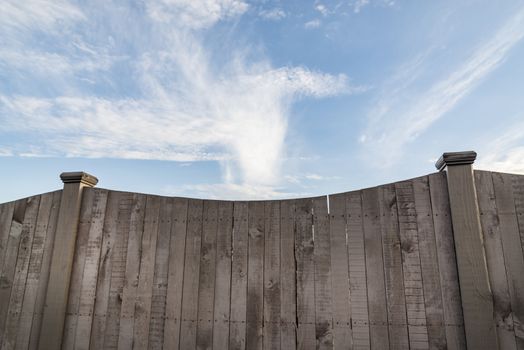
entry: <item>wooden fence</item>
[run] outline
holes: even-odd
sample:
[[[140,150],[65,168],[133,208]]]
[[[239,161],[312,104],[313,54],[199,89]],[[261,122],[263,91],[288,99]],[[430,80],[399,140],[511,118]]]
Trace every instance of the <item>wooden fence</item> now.
[[[524,349],[524,176],[472,170],[469,152],[443,156],[446,171],[392,184],[327,196],[290,200],[258,201],[220,201],[158,196],[94,188],[95,181],[85,175],[65,176],[65,189],[0,205],[0,343],[2,349],[147,349]]]

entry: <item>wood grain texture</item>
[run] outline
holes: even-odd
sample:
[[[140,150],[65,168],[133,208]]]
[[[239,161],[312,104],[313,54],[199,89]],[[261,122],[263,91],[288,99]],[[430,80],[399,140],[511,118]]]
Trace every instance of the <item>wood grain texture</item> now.
[[[515,210],[517,217],[518,227],[520,238],[521,244],[521,248],[524,255],[524,175],[512,175],[512,187],[515,206]],[[516,332],[516,335],[521,343],[520,339],[524,338],[524,334],[523,327],[524,322],[521,318],[519,327],[515,328]]]
[[[264,218],[265,210],[265,203],[258,201],[248,203],[249,210],[248,227],[249,231],[248,252],[248,273],[246,321],[246,349],[263,349],[263,321],[264,309],[263,305],[264,297],[263,293],[264,289],[264,256],[265,222]]]
[[[218,207],[218,226],[216,247],[217,245],[216,265],[214,305],[213,349],[227,349],[229,344],[229,323],[230,319],[231,287],[232,251],[233,219],[233,202],[220,201]]]
[[[424,297],[426,317],[429,345],[430,349],[445,349],[447,345],[444,322],[442,293],[440,283],[440,275],[438,267],[437,250],[434,230],[432,207],[429,186],[429,181],[427,177],[420,177],[412,180],[415,203],[415,209],[417,216],[418,239],[424,292]]]
[[[281,292],[280,285],[280,201],[269,201],[265,203],[265,216],[264,269],[264,289],[263,293],[264,301],[264,314],[263,341],[264,349],[280,349],[281,336],[280,331],[281,327],[280,322],[281,303],[280,296]]]
[[[346,194],[346,202],[347,240],[350,288],[350,304],[352,321],[353,341],[353,349],[370,349],[370,335],[368,305],[367,282],[365,243],[363,227],[363,218],[361,194],[359,190],[355,192],[350,192]]]
[[[316,349],[333,349],[333,315],[331,263],[330,240],[330,224],[327,203],[327,197],[318,197],[313,199],[314,248],[315,282],[315,327]]]
[[[475,171],[475,182],[478,195],[478,201],[488,269],[491,287],[493,295],[494,311],[494,316],[499,343],[501,349],[516,349],[516,343],[514,334],[513,319],[511,308],[511,302],[509,293],[504,254],[500,232],[499,218],[495,201],[495,195],[491,173],[482,171]]]
[[[246,349],[246,318],[247,296],[248,253],[248,242],[249,238],[248,221],[248,202],[234,202],[234,218],[232,264],[231,289],[231,302],[229,348],[233,350],[241,350]]]
[[[384,260],[385,286],[387,302],[389,335],[390,341],[390,349],[405,349],[409,348],[409,344],[407,322],[403,275],[399,225],[397,211],[397,200],[394,184],[378,187],[379,209]]]
[[[443,309],[447,346],[449,350],[460,349],[466,349],[466,344],[462,310],[454,241],[448,193],[447,188],[447,179],[445,173],[436,173],[429,176],[430,192],[437,249],[437,255],[439,270],[443,303]]]
[[[203,220],[202,239],[200,259],[199,288],[198,286],[198,313],[197,336],[197,349],[202,350],[208,350],[212,348],[213,342],[214,306],[215,283],[216,273],[216,244],[218,224],[218,201],[205,200],[203,210]]]
[[[188,203],[188,215],[186,245],[182,304],[182,320],[180,338],[180,349],[195,349],[196,345],[198,308],[199,282],[202,230],[203,201],[191,199]]]
[[[471,165],[458,165],[448,167],[447,173],[449,197],[456,251],[465,330],[468,347],[476,349],[496,349],[498,346],[493,313],[492,293],[490,288],[483,243],[480,221],[472,168]]]
[[[296,268],[296,288],[297,328],[297,349],[316,349],[315,328],[315,310],[314,269],[314,254],[312,203],[312,199],[298,199],[295,203],[295,246]]]
[[[492,173],[492,176],[499,221],[501,237],[508,281],[508,285],[514,324],[515,335],[518,349],[524,349],[524,257],[522,249],[520,245],[520,237],[514,198],[513,192],[512,175],[499,173]]]
[[[281,288],[280,292],[281,318],[281,341],[280,343],[281,349],[296,349],[297,316],[296,311],[296,271],[295,246],[295,201],[290,200],[280,202],[280,284]]]
[[[0,268],[3,266],[4,260],[7,250],[7,246],[11,224],[15,207],[15,201],[6,203],[0,205]]]
[[[167,293],[166,308],[166,317],[164,333],[164,347],[168,349],[179,349],[183,286],[185,250],[186,242],[187,216],[188,208],[188,200],[183,198],[175,198],[174,207],[174,215],[172,224],[169,257],[169,267]]]
[[[367,277],[368,305],[370,331],[371,349],[385,349],[389,348],[389,338],[388,319],[385,288],[382,240],[380,224],[378,196],[378,188],[371,188],[362,191],[363,226],[365,243],[365,252]]]
[[[333,329],[333,348],[338,349],[352,349],[351,313],[350,308],[350,295],[348,255],[346,236],[346,198],[345,194],[338,194],[329,196],[330,223],[329,228],[330,259],[331,269],[332,293]]]

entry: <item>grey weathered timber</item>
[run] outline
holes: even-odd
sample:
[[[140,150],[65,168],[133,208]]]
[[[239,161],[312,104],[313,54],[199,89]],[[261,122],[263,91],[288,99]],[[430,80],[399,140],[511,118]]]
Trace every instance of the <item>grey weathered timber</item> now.
[[[248,202],[234,202],[234,217],[232,247],[233,245],[232,258],[231,287],[231,300],[234,301],[231,305],[230,312],[229,349],[240,350],[246,349],[246,317],[248,258],[248,239],[249,235],[248,228]]]
[[[472,167],[472,163],[476,156],[475,152],[463,152],[462,154],[454,156],[449,163],[443,155],[443,161],[436,164],[440,170],[447,169],[448,189],[457,259],[458,271],[467,344],[468,348],[475,349],[498,349],[498,344],[493,314],[493,306],[491,289],[489,281],[483,242],[482,232]]]
[[[62,194],[51,262],[50,272],[44,307],[39,343],[39,347],[43,349],[56,349],[60,347],[64,325],[67,304],[77,231],[83,187],[94,187],[98,180],[91,175],[81,172],[75,173],[62,173],[61,178],[64,183]]]
[[[169,265],[166,306],[166,320],[164,326],[164,348],[178,350],[179,348],[182,302],[182,288],[184,269],[184,263],[186,240],[187,214],[188,208],[188,199],[176,198],[174,204],[174,213],[171,231],[170,249],[169,256]]]
[[[249,230],[248,253],[248,272],[246,322],[246,349],[261,350],[263,347],[263,320],[264,310],[263,306],[264,278],[264,257],[265,223],[264,217],[265,209],[265,203],[260,201],[257,201],[248,203],[249,211],[248,224]]]
[[[495,195],[491,173],[482,171],[475,171],[475,182],[477,191],[481,222],[483,232],[484,244],[490,281],[493,295],[494,318],[500,347],[503,349],[516,349],[516,344],[513,327],[513,316],[511,312],[511,306],[506,269],[504,258],[504,253],[501,238],[499,220],[495,199]]]
[[[326,197],[318,197],[313,199],[314,251],[315,277],[315,328],[317,349],[333,349],[333,326],[332,293],[331,263],[330,248],[329,225],[329,217]]]
[[[347,193],[346,198],[347,242],[350,285],[350,302],[352,323],[353,347],[356,350],[370,349],[370,334],[368,305],[367,282],[366,260],[365,253],[365,242],[363,230],[362,203],[360,191],[356,191]]]
[[[204,201],[202,239],[201,247],[198,298],[198,313],[197,336],[197,349],[207,350],[212,348],[213,334],[215,281],[216,271],[216,244],[218,224],[218,201]]]
[[[349,276],[348,255],[346,237],[346,205],[345,194],[329,195],[330,223],[329,231],[330,245],[330,253],[332,292],[333,322],[333,344],[335,349],[344,349],[351,348],[352,344],[350,298],[351,291],[349,281]]]
[[[295,242],[295,202],[292,200],[280,201],[280,295],[281,315],[280,313],[281,327],[281,338],[280,345],[281,349],[296,349],[296,343],[297,320],[296,309],[296,277]]]
[[[379,194],[379,204],[381,228],[384,262],[385,286],[387,302],[390,349],[404,349],[409,348],[409,344],[404,286],[402,266],[402,260],[400,236],[397,209],[397,199],[394,185],[386,185],[378,188]]]
[[[280,328],[280,305],[280,241],[280,203],[277,201],[267,201],[265,204],[265,231],[264,254],[264,289],[263,293],[264,299],[264,328],[263,341],[264,349],[272,349],[276,350],[280,349]]]

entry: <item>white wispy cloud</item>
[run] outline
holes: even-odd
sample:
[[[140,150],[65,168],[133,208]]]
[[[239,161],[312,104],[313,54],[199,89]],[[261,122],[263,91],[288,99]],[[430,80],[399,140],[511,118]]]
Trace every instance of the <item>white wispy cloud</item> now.
[[[509,52],[524,36],[524,9],[521,9],[492,37],[474,50],[470,57],[460,66],[443,79],[436,82],[423,93],[409,91],[409,96],[405,96],[405,88],[396,88],[381,95],[368,117],[368,125],[364,133],[359,137],[366,153],[376,156],[377,163],[386,166],[391,165],[402,156],[404,146],[415,139],[437,120],[453,108],[457,103],[482,82],[485,77],[503,63]],[[409,78],[407,83],[402,83],[409,85],[418,78],[418,71],[421,67],[418,58],[412,68],[403,68],[399,76]],[[394,81],[402,82],[402,78]]]
[[[307,29],[312,29],[317,28],[321,25],[321,21],[319,19],[316,19],[309,21],[304,24],[304,27]]]
[[[173,186],[164,188],[163,194],[168,195],[176,195],[178,196],[186,194],[195,197],[208,199],[235,200],[251,200],[254,198],[262,200],[271,199],[282,199],[304,197],[311,196],[311,193],[307,192],[292,192],[284,191],[273,186],[254,185],[246,184],[218,183],[213,184],[206,184],[188,185],[180,187]]]
[[[114,64],[122,54],[131,55],[91,41],[90,21],[79,10],[62,2],[63,12],[84,26],[69,34],[75,50],[73,56],[68,52],[32,50],[20,36],[18,46],[0,50],[0,63],[7,69],[30,73],[61,74],[61,85],[75,72],[102,69],[108,71],[102,77],[110,87],[123,77],[131,81],[134,94],[128,96],[94,93],[77,82],[68,86],[57,86],[54,80],[35,77],[35,83],[59,90],[57,96],[0,92],[0,132],[19,136],[22,141],[8,146],[12,154],[173,160],[185,162],[207,160],[219,161],[222,167],[224,184],[216,189],[258,197],[281,195],[274,189],[280,180],[280,165],[285,156],[285,139],[291,104],[297,99],[306,96],[319,98],[338,94],[360,92],[362,88],[350,86],[346,75],[331,75],[301,67],[273,67],[265,57],[247,59],[248,47],[234,47],[229,60],[219,67],[213,64],[216,53],[206,46],[203,38],[206,30],[219,21],[235,19],[246,11],[249,5],[239,0],[208,0],[204,1],[174,0],[153,0],[145,2],[149,17],[136,24],[142,29],[135,32],[117,24],[122,19],[116,14],[108,19],[120,32],[100,33],[104,40],[111,34],[130,44],[133,55],[119,65]],[[122,77],[120,70],[124,65],[133,76]],[[212,187],[201,186],[201,190],[211,191]],[[48,33],[51,39],[60,39],[53,33]],[[26,139],[32,139],[30,150],[27,143]],[[16,49],[21,42],[24,51]]]
[[[285,11],[283,9],[279,8],[275,8],[271,9],[267,9],[259,11],[259,16],[267,20],[278,21],[285,18],[287,15]]]

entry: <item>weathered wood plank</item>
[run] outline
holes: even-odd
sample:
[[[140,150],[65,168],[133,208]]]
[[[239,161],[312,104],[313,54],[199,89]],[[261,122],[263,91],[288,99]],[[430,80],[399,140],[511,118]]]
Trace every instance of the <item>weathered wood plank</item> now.
[[[384,261],[385,285],[387,302],[390,349],[409,349],[409,345],[405,299],[400,238],[397,210],[397,202],[395,189],[394,185],[386,185],[378,188],[379,210],[380,216]]]
[[[186,247],[184,269],[183,295],[182,304],[182,319],[180,339],[180,349],[196,349],[196,342],[198,307],[199,282],[202,229],[203,200],[190,199],[188,205],[188,215],[187,230]]]
[[[498,347],[495,325],[493,318],[493,298],[490,287],[482,236],[482,231],[479,216],[479,212],[474,182],[472,166],[468,165],[451,165],[447,167],[448,191],[449,195],[456,252],[457,252],[457,262],[466,336],[468,347],[478,349],[494,349]]]
[[[104,348],[109,349],[115,349],[118,347],[121,307],[121,298],[124,285],[127,256],[127,247],[130,228],[130,222],[133,203],[133,193],[121,193],[118,211],[116,233],[117,236],[113,251],[108,305],[106,317],[106,324],[104,340]]]
[[[184,270],[184,263],[186,240],[188,200],[184,198],[175,198],[174,207],[174,213],[172,226],[169,257],[169,266],[166,307],[166,319],[164,333],[164,348],[176,350],[179,349],[180,330],[181,318],[183,284]]]
[[[331,265],[330,236],[329,237],[330,224],[326,197],[313,198],[313,212],[314,238],[315,292],[315,317],[316,349],[333,349],[333,323]]]
[[[14,210],[10,224],[9,234],[6,247],[6,253],[4,256],[4,261],[0,261],[1,264],[0,277],[0,347],[3,342],[5,337],[5,327],[9,308],[10,298],[15,276],[16,266],[23,226],[25,212],[28,198],[24,198],[15,202]]]
[[[348,254],[346,238],[346,194],[329,195],[330,223],[329,229],[330,245],[330,253],[332,281],[333,331],[333,341],[335,349],[352,349],[352,343],[350,297]]]
[[[433,215],[430,195],[428,178],[425,176],[413,180],[413,187],[415,203],[415,209],[417,216],[418,237],[422,275],[426,316],[429,344],[430,349],[439,349],[446,348],[446,337],[444,323],[443,304],[438,265],[436,244],[434,232]]]
[[[249,237],[248,220],[248,206],[247,202],[234,202],[234,218],[232,264],[231,289],[231,305],[230,324],[229,347],[232,350],[242,350],[246,348],[246,342],[245,338],[246,332],[247,283],[248,262],[248,241]]]
[[[265,228],[264,216],[265,206],[264,202],[249,202],[248,206],[249,210],[249,216],[248,220],[249,230],[248,253],[248,286],[247,286],[246,345],[246,349],[257,349],[261,350],[263,345],[263,319],[264,311],[263,306],[264,274],[264,250]]]
[[[149,342],[149,328],[151,312],[151,307],[152,291],[154,279],[154,274],[156,251],[158,237],[160,214],[161,198],[156,196],[150,196],[148,195],[146,199],[146,206],[144,220],[144,231],[142,235],[140,264],[139,279],[136,293],[134,330],[133,337],[133,341],[134,349],[147,349]]]
[[[280,201],[269,201],[265,203],[265,221],[264,266],[264,289],[263,293],[264,299],[264,349],[280,349],[280,292]]]
[[[346,194],[346,221],[348,257],[350,285],[350,304],[352,323],[353,349],[370,349],[370,335],[368,305],[367,282],[366,262],[365,253],[365,244],[363,226],[361,192],[350,192]]]
[[[395,184],[401,243],[403,262],[403,271],[409,336],[410,340],[410,347],[413,349],[429,349],[429,343],[426,317],[424,288],[422,277],[422,271],[419,247],[417,216],[413,186],[412,181],[406,181]]]
[[[297,347],[300,349],[316,349],[315,330],[315,303],[314,280],[314,247],[312,227],[312,199],[299,199],[295,203],[296,205],[295,218],[295,253],[296,259],[297,291],[297,317],[298,321],[297,338]]]
[[[281,315],[281,349],[296,349],[296,343],[297,320],[296,309],[296,281],[295,240],[295,202],[290,200],[280,202],[280,264],[281,268],[280,273],[280,283],[281,291],[280,295]]]
[[[448,350],[462,349],[466,349],[466,345],[460,293],[456,260],[454,240],[451,219],[450,207],[448,194],[446,174],[442,173],[436,173],[429,176],[429,182],[434,224],[438,263],[443,304],[443,309],[447,346]]]
[[[92,325],[89,345],[91,349],[102,349],[104,344],[104,339],[106,327],[106,320],[109,300],[110,284],[114,248],[117,237],[117,221],[120,197],[122,193],[110,191],[108,194],[106,212],[104,216],[102,243],[100,254],[100,261],[98,265],[97,282],[91,286],[84,284],[85,291],[83,297],[87,295],[88,289],[91,293],[95,290],[95,301],[93,311]],[[86,324],[78,324],[77,328],[83,327],[85,332]],[[88,300],[82,299],[85,301],[89,304]]]
[[[9,236],[11,225],[12,220],[15,207],[15,201],[11,202],[0,205],[0,268],[3,267],[4,259],[5,255],[7,251],[7,244]]]
[[[122,302],[120,313],[120,323],[118,344],[118,348],[123,350],[132,348],[133,344],[135,310],[135,305],[139,280],[141,248],[142,238],[144,230],[144,223],[146,200],[146,195],[134,194],[131,214],[127,248],[125,277],[121,300]]]
[[[91,189],[85,189],[83,193],[79,219],[75,251],[71,276],[69,292],[62,344],[63,348],[68,349],[74,348],[79,307],[81,286],[83,276],[89,230],[94,198],[94,191]]]
[[[508,279],[508,284],[514,323],[514,329],[518,349],[524,349],[524,257],[522,249],[520,245],[520,237],[512,185],[512,175],[499,173],[492,173],[493,182],[495,194],[495,199],[497,207],[504,257]]]
[[[513,316],[511,312],[511,304],[503,250],[500,232],[499,221],[495,200],[495,196],[491,172],[475,171],[475,181],[484,241],[488,269],[494,305],[494,315],[499,343],[502,349],[516,349],[515,335],[513,325]]]
[[[367,279],[368,302],[370,329],[371,349],[385,349],[389,348],[388,323],[384,275],[384,268],[382,246],[382,242],[379,212],[378,193],[378,188],[371,188],[362,191],[363,230],[364,230]]]
[[[213,343],[213,349],[227,349],[229,342],[229,328],[231,295],[230,291],[231,285],[232,252],[233,208],[233,202],[224,201],[220,201],[218,208],[217,254],[216,261],[216,266],[214,316]]]
[[[26,281],[28,273],[31,253],[31,249],[38,217],[41,196],[36,196],[28,198],[21,232],[17,258],[16,263],[15,272],[13,276],[10,297],[9,301],[2,345],[2,349],[14,349],[16,345],[16,341],[17,331],[19,324],[26,285]]]
[[[31,325],[31,331],[28,348],[31,349],[37,349],[41,327],[41,323],[49,275],[50,264],[52,252],[52,248],[54,244],[54,240],[61,198],[61,190],[52,193],[52,202],[50,211],[48,224],[46,230],[46,234],[41,265],[41,268],[36,295],[33,318]]]
[[[198,295],[198,313],[197,336],[197,349],[208,350],[212,348],[213,338],[214,303],[216,268],[216,246],[218,223],[218,202],[211,200],[204,201],[203,216],[202,241],[201,245],[200,264]]]
[[[168,280],[168,270],[170,243],[172,222],[174,206],[174,200],[171,198],[162,197],[159,219],[159,229],[156,249],[153,286],[152,291],[151,310],[151,314],[149,326],[149,349],[162,349],[164,338],[164,323],[166,312],[167,286]]]
[[[75,349],[89,349],[91,328],[93,320],[95,300],[100,261],[104,223],[109,192],[101,189],[93,189],[94,193],[94,197],[93,206],[91,214],[91,221],[89,227],[89,234],[86,247],[84,267],[82,275],[81,289],[79,300],[78,319],[76,327],[75,344]],[[109,212],[110,216],[113,213]]]
[[[524,255],[524,175],[512,175],[512,185],[516,212],[521,244],[521,248]],[[524,337],[524,333],[522,330],[522,325],[524,322],[521,318],[520,323],[520,331],[518,337],[520,339]]]

